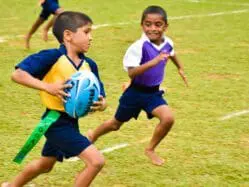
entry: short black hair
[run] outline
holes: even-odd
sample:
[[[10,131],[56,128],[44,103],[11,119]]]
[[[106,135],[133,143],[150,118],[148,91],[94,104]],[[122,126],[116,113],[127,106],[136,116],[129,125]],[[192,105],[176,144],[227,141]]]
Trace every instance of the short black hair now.
[[[66,11],[58,15],[53,26],[53,33],[56,38],[59,42],[59,43],[63,43],[63,33],[65,30],[69,30],[73,32],[76,32],[78,28],[79,28],[90,23],[91,24],[93,23],[91,19],[88,15],[85,14],[80,12]]]
[[[161,7],[156,5],[152,5],[148,7],[143,11],[141,21],[141,25],[148,14],[157,14],[161,15],[164,22],[167,23],[167,14],[165,10]]]

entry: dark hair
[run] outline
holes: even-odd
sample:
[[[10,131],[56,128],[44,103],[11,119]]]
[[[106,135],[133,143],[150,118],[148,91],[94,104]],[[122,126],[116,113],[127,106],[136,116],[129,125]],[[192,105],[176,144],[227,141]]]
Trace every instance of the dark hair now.
[[[79,28],[90,23],[92,24],[93,23],[90,17],[83,13],[70,11],[66,11],[58,15],[53,26],[53,33],[59,42],[59,43],[63,43],[63,33],[65,30],[69,30],[73,32],[76,32],[78,28]]]
[[[159,6],[153,5],[148,7],[143,11],[141,21],[141,25],[148,14],[157,14],[161,15],[164,22],[167,23],[167,14],[165,10],[161,7]]]

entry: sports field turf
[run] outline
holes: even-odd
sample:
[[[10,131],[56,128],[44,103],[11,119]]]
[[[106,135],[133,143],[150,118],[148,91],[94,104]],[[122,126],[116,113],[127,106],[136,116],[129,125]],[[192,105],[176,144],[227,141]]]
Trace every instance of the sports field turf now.
[[[127,47],[141,35],[141,29],[139,23],[142,10],[152,3],[162,6],[167,10],[169,18],[169,26],[167,35],[173,39],[178,56],[183,64],[191,87],[186,89],[172,62],[167,65],[166,76],[163,86],[167,88],[166,98],[174,113],[176,120],[174,127],[157,149],[158,154],[165,158],[167,163],[162,167],[157,167],[151,164],[143,153],[158,120],[154,119],[149,122],[143,112],[137,121],[133,120],[123,126],[119,132],[114,132],[103,137],[95,144],[101,151],[118,146],[121,147],[104,153],[106,160],[106,165],[93,182],[93,187],[151,187],[184,186],[249,186],[249,39],[249,0],[151,0],[94,0],[61,0],[60,4],[67,10],[83,11],[92,17],[96,28],[93,32],[94,39],[90,50],[87,55],[94,59],[98,64],[100,73],[105,86],[109,106],[105,112],[90,115],[80,120],[80,128],[84,135],[89,128],[94,128],[106,120],[111,118],[115,112],[121,92],[121,84],[129,79],[122,67],[122,59]],[[26,56],[42,49],[58,47],[57,40],[50,34],[47,44],[42,40],[40,30],[32,37],[30,50],[24,49],[23,36],[28,30],[40,11],[36,1],[6,0],[0,0],[1,11],[0,16],[0,109],[0,182],[11,179],[31,160],[38,158],[45,139],[43,138],[20,166],[11,161],[39,120],[44,109],[40,102],[39,95],[36,90],[28,89],[11,82],[10,77],[15,65]],[[82,169],[84,165],[81,161],[66,161],[61,164],[57,164],[52,172],[41,176],[26,186],[49,187],[67,187],[72,186],[76,173]]]

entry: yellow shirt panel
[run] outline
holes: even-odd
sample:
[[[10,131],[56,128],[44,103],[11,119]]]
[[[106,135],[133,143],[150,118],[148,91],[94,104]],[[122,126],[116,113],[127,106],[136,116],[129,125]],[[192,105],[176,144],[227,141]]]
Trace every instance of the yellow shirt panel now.
[[[91,71],[89,64],[85,61],[84,61],[79,70],[77,70],[65,55],[62,55],[52,67],[49,71],[44,77],[42,81],[49,83],[54,83],[60,81],[65,81],[71,77],[72,75],[73,74],[78,71],[87,70]],[[40,94],[42,102],[47,108],[60,111],[64,111],[64,108],[63,103],[60,98],[59,98],[56,96],[54,96],[44,91],[41,91]]]

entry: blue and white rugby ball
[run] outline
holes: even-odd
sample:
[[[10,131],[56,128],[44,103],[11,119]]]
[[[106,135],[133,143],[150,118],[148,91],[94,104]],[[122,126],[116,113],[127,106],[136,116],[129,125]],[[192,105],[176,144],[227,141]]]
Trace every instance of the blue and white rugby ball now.
[[[98,101],[98,99],[100,92],[100,87],[99,82],[97,78],[92,72],[88,71],[79,71],[75,73],[74,73],[71,78],[67,83],[72,85],[72,87],[70,88],[65,89],[65,92],[70,94],[70,97],[66,97],[66,101],[64,104],[65,112],[72,117],[75,118],[83,117],[84,116],[89,112],[90,108],[94,101]]]

